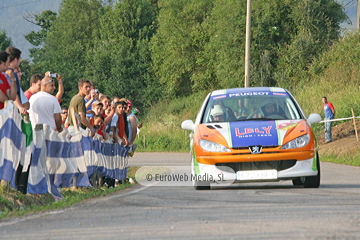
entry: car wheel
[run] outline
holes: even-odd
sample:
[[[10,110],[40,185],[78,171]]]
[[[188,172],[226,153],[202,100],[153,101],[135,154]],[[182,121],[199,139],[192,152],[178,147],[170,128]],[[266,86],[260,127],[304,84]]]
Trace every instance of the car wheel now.
[[[304,187],[307,188],[318,188],[320,185],[320,161],[317,153],[317,164],[318,174],[316,176],[304,177],[303,184]]]
[[[195,166],[194,165],[194,161],[195,160],[191,159],[191,165],[192,175],[192,179],[193,187],[197,190],[210,190],[210,182],[204,181],[197,181],[194,176],[196,176]]]
[[[194,180],[194,188],[197,190],[210,190],[210,182],[204,181],[198,181]]]
[[[303,181],[302,183],[301,178],[295,178],[297,179],[293,179],[292,182],[294,186],[303,186]]]

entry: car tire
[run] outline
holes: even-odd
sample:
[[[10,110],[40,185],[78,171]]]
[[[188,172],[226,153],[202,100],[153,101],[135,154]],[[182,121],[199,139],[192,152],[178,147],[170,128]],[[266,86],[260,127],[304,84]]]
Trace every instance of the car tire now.
[[[320,185],[320,161],[317,153],[316,157],[317,161],[316,165],[317,163],[318,174],[316,176],[304,177],[303,184],[304,188],[318,188]]]
[[[292,182],[294,186],[303,186],[303,182],[302,182],[301,178],[295,178],[297,179],[293,179]]]
[[[210,182],[204,181],[194,181],[194,188],[197,190],[210,190]]]
[[[196,179],[192,178],[193,187],[197,190],[210,190],[210,182],[204,181],[196,181]],[[191,160],[191,164],[192,176],[195,176],[196,173],[194,164],[194,160],[192,158]]]

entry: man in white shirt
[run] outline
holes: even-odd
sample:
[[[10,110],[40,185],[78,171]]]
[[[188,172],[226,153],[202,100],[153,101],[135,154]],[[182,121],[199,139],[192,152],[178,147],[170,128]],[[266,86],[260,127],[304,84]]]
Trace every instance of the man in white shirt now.
[[[44,77],[41,81],[41,91],[31,96],[30,101],[30,107],[29,111],[30,119],[33,129],[35,129],[36,124],[45,124],[49,125],[52,129],[57,130],[60,132],[62,131],[62,121],[60,113],[62,112],[61,108],[56,97],[52,95],[55,89],[54,79],[48,77]]]

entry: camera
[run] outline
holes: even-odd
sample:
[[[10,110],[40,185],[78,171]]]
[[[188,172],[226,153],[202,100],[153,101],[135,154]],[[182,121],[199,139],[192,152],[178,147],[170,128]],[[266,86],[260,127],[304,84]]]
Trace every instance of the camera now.
[[[98,91],[100,90],[96,89],[93,91],[97,94],[100,92]]]
[[[52,77],[57,78],[58,76],[58,74],[49,72],[49,76]]]

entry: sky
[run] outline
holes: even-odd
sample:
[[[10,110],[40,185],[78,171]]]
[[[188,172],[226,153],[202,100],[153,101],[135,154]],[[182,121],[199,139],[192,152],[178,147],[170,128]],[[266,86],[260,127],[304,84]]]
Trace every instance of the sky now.
[[[37,31],[41,29],[34,24],[27,21],[23,18],[36,14],[41,14],[45,10],[49,9],[55,12],[58,12],[62,0],[0,0],[0,17],[1,21],[0,26],[0,30],[5,30],[7,35],[11,38],[14,46],[19,48],[22,52],[22,59],[29,59],[29,49],[35,47],[27,41],[24,36],[31,31]]]

